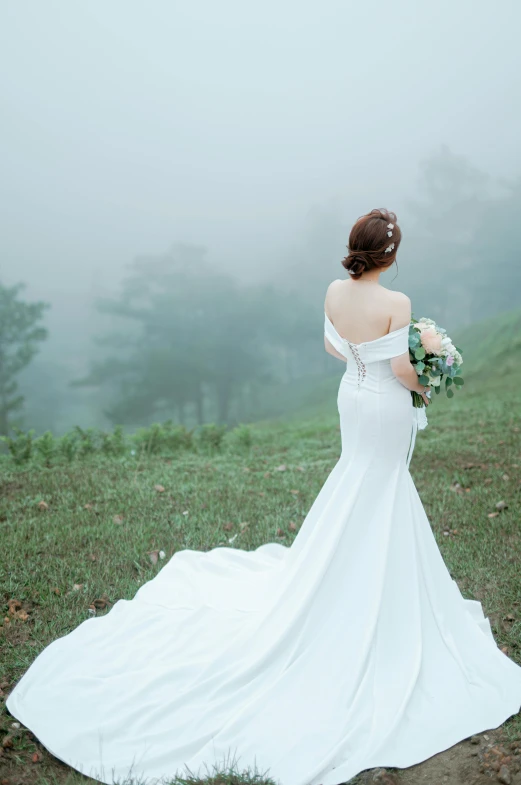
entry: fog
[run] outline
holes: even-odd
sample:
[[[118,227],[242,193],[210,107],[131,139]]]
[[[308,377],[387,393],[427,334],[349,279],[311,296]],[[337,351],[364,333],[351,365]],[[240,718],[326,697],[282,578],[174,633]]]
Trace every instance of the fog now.
[[[243,283],[290,283],[296,291],[316,278],[315,303],[322,304],[326,282],[344,274],[340,264],[351,224],[370,208],[384,206],[396,212],[403,231],[403,286],[407,283],[407,265],[421,265],[421,242],[407,255],[407,236],[418,235],[414,200],[420,200],[426,164],[442,152],[484,176],[472,198],[494,197],[518,181],[521,171],[519,148],[521,125],[519,32],[521,9],[517,0],[443,0],[430,4],[407,0],[393,2],[265,0],[257,4],[236,0],[178,2],[174,0],[86,2],[3,0],[0,5],[1,176],[0,195],[2,220],[0,281],[5,285],[26,282],[25,296],[52,304],[44,319],[50,333],[39,358],[71,366],[70,380],[89,367],[89,348],[102,320],[93,304],[97,295],[116,294],[129,263],[141,255],[160,256],[177,244],[203,246],[209,270],[228,273]],[[299,260],[303,247],[308,257],[300,279]],[[438,214],[432,221],[442,232]]]

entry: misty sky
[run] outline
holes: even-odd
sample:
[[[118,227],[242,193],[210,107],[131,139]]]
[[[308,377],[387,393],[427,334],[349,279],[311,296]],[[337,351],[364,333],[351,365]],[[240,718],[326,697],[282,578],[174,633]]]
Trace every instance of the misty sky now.
[[[177,241],[207,245],[212,259],[249,277],[249,267],[274,266],[281,248],[294,244],[313,205],[338,210],[348,225],[374,206],[386,206],[399,213],[413,193],[419,162],[442,144],[498,177],[519,175],[519,141],[521,134],[519,33],[521,22],[520,0],[398,0],[394,2],[338,0],[184,0],[0,0],[1,175],[1,281],[27,281],[29,294],[52,300],[60,293],[86,291],[97,279],[109,284],[120,278],[122,267],[138,253],[160,253]]]

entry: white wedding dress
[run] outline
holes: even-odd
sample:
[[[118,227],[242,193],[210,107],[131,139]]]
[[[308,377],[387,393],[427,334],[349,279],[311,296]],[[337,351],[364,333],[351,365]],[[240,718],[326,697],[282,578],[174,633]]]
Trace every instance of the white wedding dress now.
[[[141,587],[132,600],[118,600],[107,615],[88,619],[42,651],[8,697],[7,709],[34,733],[54,755],[76,769],[104,782],[163,783],[176,774],[210,774],[215,766],[234,761],[239,769],[254,767],[284,785],[338,785],[371,767],[409,767],[473,734],[497,727],[521,708],[521,668],[498,649],[480,602],[464,599],[444,563],[407,466],[415,415],[410,394],[394,377],[389,359],[408,350],[407,326],[376,340],[355,345],[340,337],[326,315],[325,335],[348,362],[337,393],[343,450],[290,547],[272,542],[251,551],[219,546],[207,552],[187,550],[177,552],[153,579]]]

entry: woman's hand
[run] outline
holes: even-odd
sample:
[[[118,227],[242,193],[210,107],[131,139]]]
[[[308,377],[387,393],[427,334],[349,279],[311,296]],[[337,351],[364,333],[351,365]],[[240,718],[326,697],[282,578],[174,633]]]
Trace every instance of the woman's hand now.
[[[430,398],[431,390],[430,386],[428,386],[421,389],[423,390],[419,391],[419,393],[422,397],[424,401],[426,406],[428,406],[430,402]]]

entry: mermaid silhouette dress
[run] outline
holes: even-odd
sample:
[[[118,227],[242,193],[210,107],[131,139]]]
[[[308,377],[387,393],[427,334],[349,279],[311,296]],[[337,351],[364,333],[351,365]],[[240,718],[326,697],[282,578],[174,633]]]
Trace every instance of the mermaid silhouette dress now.
[[[407,327],[373,341],[354,345],[340,336],[326,315],[325,335],[347,361],[337,394],[343,452],[322,487],[291,546],[271,542],[250,551],[229,547],[177,551],[154,578],[139,588],[132,600],[119,600],[105,616],[88,619],[41,651],[7,699],[7,709],[36,735],[50,752],[77,770],[108,783],[129,780],[157,785],[189,770],[202,776],[233,760],[240,769],[254,767],[284,785],[337,785],[374,766],[409,767],[473,734],[499,726],[521,707],[521,668],[498,648],[479,601],[464,599],[443,560],[408,468],[415,415],[409,391],[398,382],[391,370],[390,358],[407,351]]]

